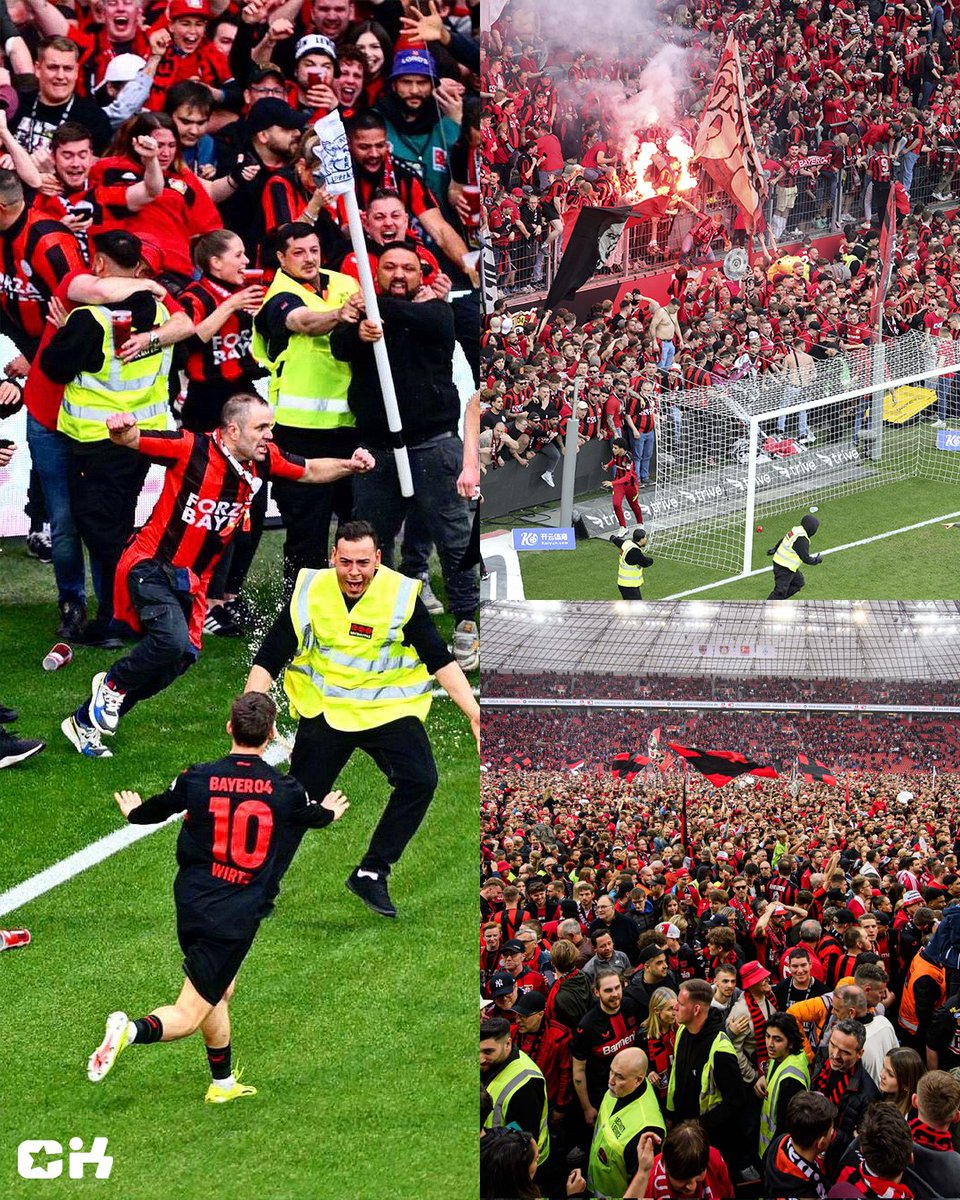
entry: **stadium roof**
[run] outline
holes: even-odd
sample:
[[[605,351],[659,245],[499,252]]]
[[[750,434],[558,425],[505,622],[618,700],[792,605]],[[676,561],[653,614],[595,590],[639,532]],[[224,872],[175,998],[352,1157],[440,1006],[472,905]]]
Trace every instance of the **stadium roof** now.
[[[649,603],[532,601],[523,603],[494,602],[484,606],[482,626],[482,667],[484,671],[579,674],[763,677],[960,681],[960,601],[901,602],[805,602],[795,603],[666,601]]]

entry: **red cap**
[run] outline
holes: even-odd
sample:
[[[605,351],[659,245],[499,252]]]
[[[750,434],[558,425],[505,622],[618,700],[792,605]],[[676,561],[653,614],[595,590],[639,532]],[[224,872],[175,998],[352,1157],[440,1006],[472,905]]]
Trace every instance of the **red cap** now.
[[[207,0],[170,0],[168,11],[168,20],[172,21],[182,17],[201,17],[205,19],[211,19],[212,13]]]

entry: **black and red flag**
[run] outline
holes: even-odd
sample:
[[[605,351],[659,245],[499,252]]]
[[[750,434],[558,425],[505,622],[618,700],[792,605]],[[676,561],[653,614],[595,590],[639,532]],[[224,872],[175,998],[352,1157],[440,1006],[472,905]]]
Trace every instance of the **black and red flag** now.
[[[668,746],[690,766],[696,769],[708,779],[715,786],[720,787],[741,775],[749,773],[768,778],[777,778],[778,774],[772,766],[755,762],[738,751],[712,750],[707,751],[692,747],[687,747],[671,742]]]
[[[503,764],[506,766],[521,766],[527,768],[532,767],[532,760],[527,756],[522,756],[509,754],[503,757]]]
[[[609,764],[611,772],[629,783],[633,780],[650,761],[649,757],[636,753],[622,752],[612,756]]]
[[[824,763],[816,759],[800,753],[797,758],[798,771],[802,779],[810,783],[821,782],[831,786],[837,786],[837,779],[831,768]]]
[[[891,183],[885,210],[881,215],[881,224],[878,248],[880,263],[880,274],[874,294],[870,320],[872,328],[872,342],[877,345],[882,339],[882,322],[884,307],[892,278],[897,225],[896,187]]]
[[[566,769],[572,773],[578,772],[585,766],[586,760],[583,758],[577,758],[566,761]]]

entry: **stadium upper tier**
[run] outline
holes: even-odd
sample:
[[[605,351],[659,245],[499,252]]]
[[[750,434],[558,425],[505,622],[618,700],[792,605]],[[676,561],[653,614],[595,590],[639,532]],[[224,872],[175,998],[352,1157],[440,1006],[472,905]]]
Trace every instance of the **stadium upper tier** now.
[[[801,606],[721,602],[677,602],[650,605],[536,602],[525,604],[496,603],[486,608],[484,655],[484,696],[563,696],[567,698],[672,698],[661,676],[690,680],[690,697],[705,698],[713,686],[735,687],[736,694],[715,699],[803,699],[804,684],[818,683],[816,700],[825,700],[823,681],[846,681],[856,690],[842,697],[877,703],[878,687],[855,688],[865,681],[889,682],[889,703],[924,703],[928,700],[907,701],[918,688],[945,697],[932,703],[955,704],[960,676],[960,603],[953,601],[903,603],[811,602]],[[564,663],[565,674],[553,674],[556,663]]]

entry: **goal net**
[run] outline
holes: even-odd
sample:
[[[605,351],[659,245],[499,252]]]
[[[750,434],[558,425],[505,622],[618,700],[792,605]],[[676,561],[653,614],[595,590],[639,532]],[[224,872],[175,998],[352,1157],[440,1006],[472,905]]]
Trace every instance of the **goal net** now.
[[[960,348],[959,342],[912,332],[878,346],[858,348],[815,363],[802,356],[778,370],[702,388],[662,395],[656,421],[657,470],[650,531],[652,548],[662,556],[737,575],[753,570],[754,529],[782,513],[797,519],[811,506],[900,480],[917,477],[960,485]],[[891,512],[891,532],[902,522],[897,513]]]

